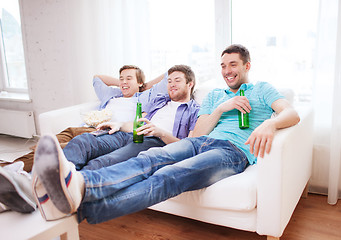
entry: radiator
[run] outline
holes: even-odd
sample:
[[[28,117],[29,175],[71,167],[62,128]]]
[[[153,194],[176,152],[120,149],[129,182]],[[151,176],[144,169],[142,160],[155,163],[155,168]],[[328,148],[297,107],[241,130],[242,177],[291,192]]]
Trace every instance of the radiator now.
[[[36,131],[34,119],[34,115],[32,111],[17,111],[2,109],[0,109],[0,133],[15,136],[26,138],[30,138],[36,135]]]

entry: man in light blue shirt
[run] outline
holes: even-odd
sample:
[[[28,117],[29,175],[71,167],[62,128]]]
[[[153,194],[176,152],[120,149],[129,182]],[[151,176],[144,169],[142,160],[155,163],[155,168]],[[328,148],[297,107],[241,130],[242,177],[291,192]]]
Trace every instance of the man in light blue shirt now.
[[[256,157],[250,153],[248,146],[244,144],[255,129],[272,115],[274,111],[271,107],[275,101],[283,98],[271,85],[265,82],[259,82],[255,84],[249,83],[243,83],[236,93],[231,88],[227,89],[216,89],[210,92],[208,96],[205,99],[200,110],[199,115],[205,117],[213,114],[215,109],[222,105],[227,101],[232,99],[240,95],[240,90],[244,90],[245,98],[239,97],[242,100],[247,99],[249,103],[245,103],[249,113],[250,123],[250,127],[245,129],[240,129],[238,123],[238,112],[237,108],[227,111],[222,112],[219,121],[215,127],[207,136],[215,139],[228,140],[245,153],[250,164],[256,163]],[[242,103],[235,103],[237,107]]]
[[[275,132],[279,129],[289,127],[299,122],[299,117],[297,113],[283,97],[272,87],[265,83],[250,84],[248,80],[248,73],[251,66],[249,53],[247,49],[240,45],[231,45],[221,54],[221,70],[223,78],[227,85],[227,89],[218,89],[211,91],[203,102],[192,137],[167,145],[161,148],[153,148],[141,153],[136,157],[112,166],[92,171],[75,171],[74,166],[67,161],[53,139],[46,135],[39,143],[34,166],[38,181],[33,187],[38,201],[38,205],[43,216],[55,219],[71,213],[77,212],[79,222],[86,218],[89,223],[97,223],[138,211],[187,191],[204,188],[222,179],[244,171],[247,166],[256,162],[256,157],[269,153]],[[238,128],[238,111],[250,113],[250,128],[245,131]],[[43,206],[40,201],[40,194],[45,187],[50,200],[50,205]],[[244,89],[246,96],[239,96],[240,89]],[[278,114],[276,118],[270,118],[273,111]]]

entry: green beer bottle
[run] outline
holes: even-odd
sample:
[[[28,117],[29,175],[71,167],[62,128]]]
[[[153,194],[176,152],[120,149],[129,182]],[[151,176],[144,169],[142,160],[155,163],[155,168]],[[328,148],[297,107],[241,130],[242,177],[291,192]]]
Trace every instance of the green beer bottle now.
[[[141,118],[142,118],[142,104],[139,102],[137,102],[136,115],[133,124],[133,142],[138,143],[143,143],[144,136],[142,135],[138,135],[136,129],[140,127],[145,123],[137,121]]]
[[[248,112],[244,113],[243,113],[239,111],[238,112],[239,124],[239,128],[242,129],[250,128],[249,127],[249,114]],[[244,96],[244,90],[240,90],[240,96]]]

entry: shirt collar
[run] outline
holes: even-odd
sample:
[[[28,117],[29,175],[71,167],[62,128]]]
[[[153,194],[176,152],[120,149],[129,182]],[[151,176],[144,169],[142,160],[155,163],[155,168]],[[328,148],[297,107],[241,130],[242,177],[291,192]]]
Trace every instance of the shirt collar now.
[[[240,90],[241,89],[245,91],[246,90],[253,88],[254,84],[253,86],[253,83],[243,83],[240,87],[238,91]],[[231,90],[230,92],[230,87],[229,87],[227,88],[226,88],[225,92],[228,94],[235,94],[232,92]],[[238,92],[236,93],[234,93],[236,94],[238,93],[239,94]]]
[[[188,100],[190,101],[180,104],[180,106],[183,105],[188,105],[186,106],[190,107],[191,103],[192,105],[195,100],[193,99]]]

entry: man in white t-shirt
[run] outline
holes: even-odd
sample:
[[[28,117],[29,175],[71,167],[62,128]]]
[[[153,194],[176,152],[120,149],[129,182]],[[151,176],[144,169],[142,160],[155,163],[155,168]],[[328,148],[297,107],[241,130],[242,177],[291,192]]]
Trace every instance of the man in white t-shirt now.
[[[136,104],[138,100],[144,104],[151,100],[157,93],[167,93],[167,74],[163,74],[155,79],[146,83],[145,82],[145,77],[143,71],[138,67],[131,65],[125,65],[120,70],[120,78],[118,79],[104,75],[95,75],[93,81],[93,86],[97,96],[100,101],[99,111],[104,109],[109,110],[113,113],[112,121],[124,122],[127,121],[133,121],[135,116]],[[117,86],[120,88],[113,88],[110,86]]]
[[[98,110],[102,110],[104,109],[109,110],[112,114],[113,121],[133,121],[135,114],[137,101],[147,102],[158,93],[167,93],[167,74],[164,74],[146,83],[145,82],[145,76],[143,72],[139,67],[132,65],[124,65],[119,71],[120,76],[119,79],[105,75],[95,75],[93,79],[93,86],[100,103]],[[87,132],[92,132],[96,130],[91,126],[83,126],[81,127],[69,127],[56,135],[61,147],[64,148],[70,140],[77,136]],[[28,172],[32,170],[33,161],[35,150],[15,160],[15,162],[21,161],[24,162],[24,170]]]
[[[145,76],[142,70],[136,66],[132,65],[124,65],[119,71],[120,75],[119,79],[104,75],[95,75],[93,79],[93,86],[100,103],[98,110],[108,109],[113,113],[113,120],[118,121],[133,121],[135,116],[136,102],[139,101],[146,103],[159,93],[167,93],[167,74],[164,74],[146,83],[145,82]],[[1,166],[9,164],[0,164],[0,191],[0,201],[5,210],[11,209],[15,211],[24,212],[32,212],[36,208],[30,187],[31,186],[30,175],[21,173],[31,172],[35,150],[15,160],[14,162],[20,164],[21,168],[17,171],[9,171]],[[81,127],[71,127],[64,130],[56,136],[61,147],[65,147],[69,141],[75,137],[84,133],[92,132],[96,130],[94,127],[85,126]],[[12,198],[12,194],[7,194],[10,188],[16,198]],[[116,88],[111,87],[116,85]]]

